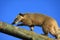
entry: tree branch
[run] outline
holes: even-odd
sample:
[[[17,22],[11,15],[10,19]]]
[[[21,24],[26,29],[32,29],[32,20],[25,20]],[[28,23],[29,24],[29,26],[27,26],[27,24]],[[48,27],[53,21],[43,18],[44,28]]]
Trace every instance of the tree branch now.
[[[11,35],[15,37],[27,40],[52,40],[54,39],[49,38],[46,36],[41,35],[34,33],[35,32],[25,30],[11,25],[1,22],[0,23],[0,32],[2,32],[6,34]]]

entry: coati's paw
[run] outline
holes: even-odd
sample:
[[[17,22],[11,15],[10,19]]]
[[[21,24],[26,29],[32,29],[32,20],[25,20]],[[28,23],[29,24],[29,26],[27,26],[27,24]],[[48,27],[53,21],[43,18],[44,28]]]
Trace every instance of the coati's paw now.
[[[18,26],[20,26],[20,24],[15,25]]]

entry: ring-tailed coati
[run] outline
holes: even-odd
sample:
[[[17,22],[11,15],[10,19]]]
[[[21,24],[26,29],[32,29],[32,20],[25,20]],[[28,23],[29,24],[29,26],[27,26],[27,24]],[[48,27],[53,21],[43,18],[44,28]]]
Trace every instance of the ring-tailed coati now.
[[[26,14],[19,13],[19,14],[16,18],[12,24],[17,24],[19,25],[17,26],[24,25],[28,25],[30,28],[32,32],[34,28],[34,26],[38,25],[36,26],[41,26],[43,30],[44,34],[44,35],[48,35],[49,32],[51,34],[56,37],[55,38],[59,37],[58,36],[58,32],[57,34],[58,29],[58,25],[56,21],[52,18],[48,16],[41,14],[34,13],[36,14],[32,13],[33,14],[28,13],[24,13]],[[23,22],[20,24],[18,24],[19,22]]]

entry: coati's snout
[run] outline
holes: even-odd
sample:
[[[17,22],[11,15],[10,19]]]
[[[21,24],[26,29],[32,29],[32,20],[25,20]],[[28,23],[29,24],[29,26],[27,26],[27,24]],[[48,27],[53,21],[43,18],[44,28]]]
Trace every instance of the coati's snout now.
[[[12,25],[17,24],[20,22],[18,18],[16,18],[12,23]]]
[[[16,24],[16,18],[12,23],[12,25]]]
[[[11,24],[14,25],[16,23],[14,22]]]

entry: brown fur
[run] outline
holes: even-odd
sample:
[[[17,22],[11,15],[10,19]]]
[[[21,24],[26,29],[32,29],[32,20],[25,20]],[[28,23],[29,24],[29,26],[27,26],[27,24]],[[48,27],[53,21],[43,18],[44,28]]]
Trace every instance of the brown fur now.
[[[22,22],[22,24],[19,24],[19,27],[20,25],[28,25],[30,27],[31,31],[33,31],[33,28],[36,24],[37,26],[41,26],[43,30],[44,33],[44,35],[48,35],[48,33],[52,34],[54,36],[57,38],[58,37],[58,33],[57,32],[58,31],[58,25],[57,25],[57,22],[52,18],[48,16],[42,14],[20,14],[20,16],[22,16],[23,18],[21,21],[20,18],[17,17],[19,20],[17,20],[18,22]],[[13,23],[15,23],[15,21]],[[16,19],[15,20],[16,20]]]

